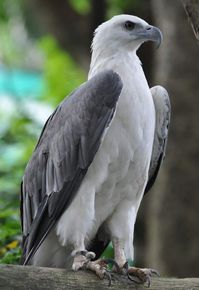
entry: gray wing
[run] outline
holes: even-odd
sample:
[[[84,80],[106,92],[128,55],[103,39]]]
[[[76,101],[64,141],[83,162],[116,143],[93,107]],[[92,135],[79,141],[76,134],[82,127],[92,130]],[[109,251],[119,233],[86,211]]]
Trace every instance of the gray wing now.
[[[159,86],[154,86],[156,87],[151,88],[151,91],[155,107],[156,117],[156,123],[154,139],[152,154],[150,165],[149,172],[148,182],[145,191],[145,193],[147,193],[153,185],[155,181],[159,171],[160,167],[165,156],[165,152],[167,143],[169,126],[170,122],[171,107],[170,104],[169,96],[167,92],[163,87]]]
[[[112,71],[104,71],[91,79],[81,86],[76,90],[58,106],[54,113],[49,118],[44,127],[34,152],[26,168],[22,183],[21,202],[21,218],[23,234],[22,251],[23,249],[22,263],[27,264],[54,225],[72,201],[101,143],[101,139],[113,116],[122,87],[122,83],[120,77]]]

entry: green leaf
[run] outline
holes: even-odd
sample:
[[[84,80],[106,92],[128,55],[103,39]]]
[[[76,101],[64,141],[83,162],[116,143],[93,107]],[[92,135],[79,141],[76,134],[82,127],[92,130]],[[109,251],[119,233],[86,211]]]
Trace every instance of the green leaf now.
[[[60,101],[62,101],[64,97],[72,92],[76,88],[85,81],[86,77],[85,73],[79,68],[70,55],[66,52],[60,49],[58,45],[54,39],[50,37],[44,37],[40,42],[40,47],[45,55],[44,69],[43,74],[46,90],[44,96],[42,96],[43,99],[56,106]]]
[[[90,12],[91,8],[91,4],[90,2],[92,1],[88,0],[69,0],[69,2],[73,9],[77,12],[82,15],[86,15]]]

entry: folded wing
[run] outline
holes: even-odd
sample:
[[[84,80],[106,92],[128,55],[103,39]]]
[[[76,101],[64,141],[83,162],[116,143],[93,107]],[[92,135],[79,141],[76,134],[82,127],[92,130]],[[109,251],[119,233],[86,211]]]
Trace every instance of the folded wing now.
[[[154,183],[158,174],[160,167],[165,156],[166,146],[167,145],[168,133],[170,121],[171,110],[169,96],[167,92],[163,87],[159,86],[156,86],[152,88],[151,87],[151,91],[155,107],[156,117],[156,123],[155,130],[153,147],[151,160],[150,164],[148,182],[146,187],[145,192],[146,193],[150,190]]]
[[[110,125],[122,87],[122,83],[120,77],[112,71],[105,71],[98,74],[77,89],[67,98],[61,103],[47,121],[44,127],[34,152],[26,168],[22,183],[21,202],[21,216],[23,235],[23,241],[22,246],[23,250],[22,263],[27,264],[54,225],[73,200],[84,177],[100,145],[105,129]]]

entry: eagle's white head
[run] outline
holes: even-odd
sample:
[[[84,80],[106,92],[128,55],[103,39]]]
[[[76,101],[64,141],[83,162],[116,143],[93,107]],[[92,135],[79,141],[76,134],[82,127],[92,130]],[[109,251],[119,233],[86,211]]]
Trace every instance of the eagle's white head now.
[[[96,51],[107,54],[114,54],[119,51],[136,51],[143,42],[149,41],[153,41],[157,43],[157,46],[159,46],[162,40],[162,34],[160,30],[156,27],[150,25],[143,20],[135,16],[122,14],[124,15],[119,15],[115,16],[111,19],[101,24],[95,31],[94,37],[92,45],[92,50],[95,54],[95,50]]]
[[[111,19],[101,24],[95,31],[93,40],[92,45],[92,55],[90,69],[89,74],[89,78],[91,77],[101,70],[106,68],[109,69],[114,69],[113,64],[113,60],[117,62],[120,59],[124,59],[124,62],[128,62],[127,58],[130,54],[132,56],[136,55],[135,59],[137,58],[136,53],[141,44],[147,41],[152,41],[156,42],[158,47],[161,43],[162,39],[162,34],[160,30],[156,27],[150,25],[143,20],[135,16],[129,15],[116,15]]]

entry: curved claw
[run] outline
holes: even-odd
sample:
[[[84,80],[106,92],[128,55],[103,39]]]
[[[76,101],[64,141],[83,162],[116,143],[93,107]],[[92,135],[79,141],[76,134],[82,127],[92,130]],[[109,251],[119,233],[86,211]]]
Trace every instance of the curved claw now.
[[[113,259],[102,259],[99,261],[104,262],[105,265],[109,265],[109,263],[112,267],[115,266],[116,268],[116,270],[120,271],[120,268],[116,261]]]
[[[160,273],[156,270],[154,269],[150,269],[151,274],[156,275],[154,276],[160,277]]]
[[[160,276],[160,274],[154,269],[149,269],[129,268],[127,271],[127,277],[132,281],[137,284],[142,284],[146,283],[146,286],[149,288],[151,284],[151,278],[154,274],[156,276]]]
[[[146,287],[149,288],[151,284],[151,281],[150,276],[147,276],[145,281],[140,278],[136,276],[133,276],[129,273],[127,273],[127,277],[133,282],[137,284],[141,284],[146,283]]]
[[[113,260],[111,259],[98,259],[100,260],[92,261],[87,261],[85,264],[85,269],[89,270],[93,272],[101,279],[107,278],[108,280],[108,284],[110,287],[112,280],[111,274],[107,268],[107,265],[110,264],[114,264]]]
[[[146,284],[147,288],[150,288],[151,284],[151,280],[149,276],[147,276],[145,284],[146,282],[147,286]]]
[[[108,280],[108,286],[110,287],[112,282],[112,278],[110,272],[109,273],[107,269],[104,273],[104,278],[107,278]]]
[[[124,269],[126,270],[130,269],[129,268],[128,260],[123,266]]]
[[[127,272],[127,276],[129,279],[137,284],[143,284],[142,280],[136,276],[132,276],[129,272]]]

